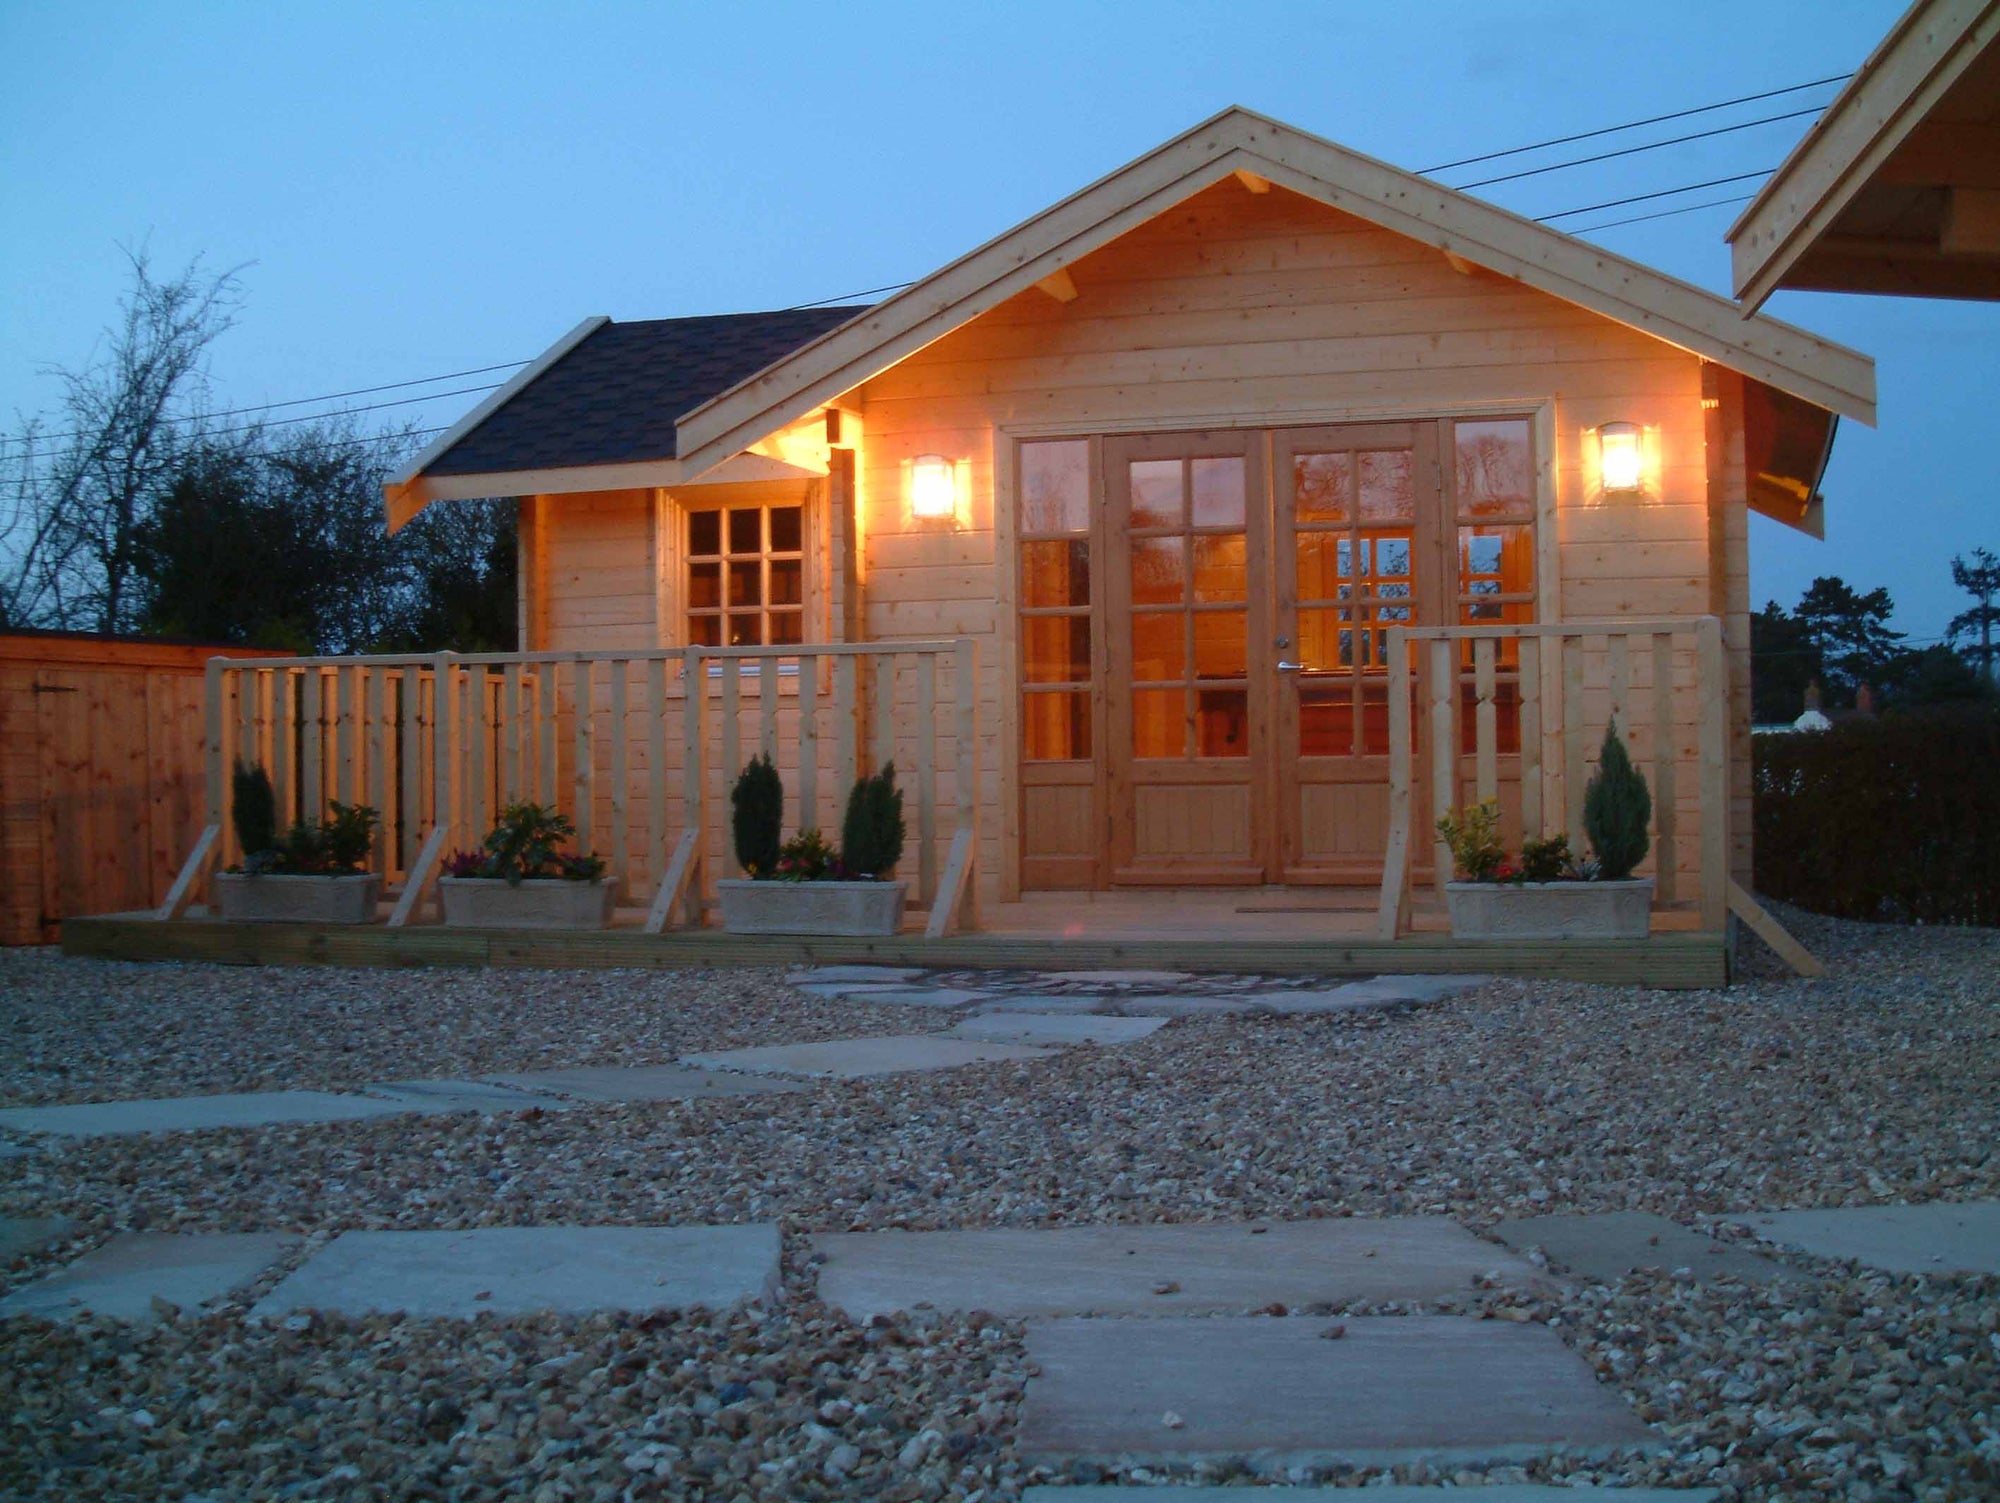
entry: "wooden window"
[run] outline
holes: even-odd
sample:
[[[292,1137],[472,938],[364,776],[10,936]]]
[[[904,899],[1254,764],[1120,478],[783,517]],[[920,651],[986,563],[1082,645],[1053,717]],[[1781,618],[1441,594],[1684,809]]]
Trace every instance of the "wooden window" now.
[[[804,639],[805,561],[803,508],[797,505],[745,505],[688,510],[686,515],[685,641],[691,645],[732,647],[800,644]]]
[[[1459,420],[1453,424],[1454,456],[1456,620],[1463,625],[1528,624],[1535,620],[1536,501],[1531,426],[1526,419]],[[1519,652],[1516,638],[1497,642],[1494,700],[1497,713],[1498,750],[1510,754],[1519,750]],[[1470,641],[1461,644],[1461,743],[1468,754],[1475,749],[1473,647]]]
[[[1023,755],[1027,761],[1082,761],[1092,757],[1093,628],[1089,443],[1085,439],[1022,443],[1019,453],[1019,599],[1022,695]]]

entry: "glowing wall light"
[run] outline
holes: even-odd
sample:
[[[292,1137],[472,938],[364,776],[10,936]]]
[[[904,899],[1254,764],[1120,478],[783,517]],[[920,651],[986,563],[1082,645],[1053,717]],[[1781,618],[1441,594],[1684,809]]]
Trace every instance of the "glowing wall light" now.
[[[956,468],[952,460],[941,455],[927,454],[916,457],[912,463],[910,482],[910,503],[912,515],[920,519],[950,519],[956,517],[958,508]]]
[[[1614,422],[1600,425],[1598,435],[1601,486],[1604,494],[1632,494],[1642,491],[1644,476],[1643,432],[1639,426],[1628,422]]]

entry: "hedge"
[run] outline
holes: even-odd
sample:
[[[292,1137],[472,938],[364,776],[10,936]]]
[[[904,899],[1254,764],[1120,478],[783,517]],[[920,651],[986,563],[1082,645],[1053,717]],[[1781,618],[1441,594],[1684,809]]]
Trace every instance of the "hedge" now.
[[[2000,925],[2000,709],[1984,706],[1933,709],[1846,720],[1823,732],[1768,734],[1753,739],[1755,882],[1760,892],[1814,912],[1857,919],[1935,924]]]

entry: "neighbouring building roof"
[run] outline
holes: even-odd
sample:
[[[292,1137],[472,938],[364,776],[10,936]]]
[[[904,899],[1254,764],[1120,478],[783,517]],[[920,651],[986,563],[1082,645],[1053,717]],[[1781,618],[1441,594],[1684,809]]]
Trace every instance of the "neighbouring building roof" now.
[[[450,476],[674,458],[677,454],[676,417],[863,311],[859,306],[842,306],[626,322],[599,321],[552,361],[545,364],[434,457],[419,464],[418,474]]]
[[[1753,311],[1780,288],[1983,299],[2000,299],[2000,0],[1920,0],[1898,22],[1724,236],[1731,247],[1734,288],[1746,311]]]

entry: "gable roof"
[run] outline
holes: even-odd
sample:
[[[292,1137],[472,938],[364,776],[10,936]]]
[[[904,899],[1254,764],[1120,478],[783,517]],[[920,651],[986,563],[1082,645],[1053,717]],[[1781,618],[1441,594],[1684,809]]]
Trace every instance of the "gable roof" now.
[[[1746,310],[1754,310],[1780,287],[1993,299],[2000,296],[2000,0],[1920,0],[1902,17],[1724,235],[1732,254],[1733,285]]]
[[[1232,107],[683,413],[677,425],[680,460],[694,471],[716,464],[1217,181],[1234,173],[1250,174],[1604,315],[1825,408],[1872,424],[1875,417],[1874,367],[1869,357],[1775,320],[1742,317],[1732,302],[1461,193],[1236,106]]]

